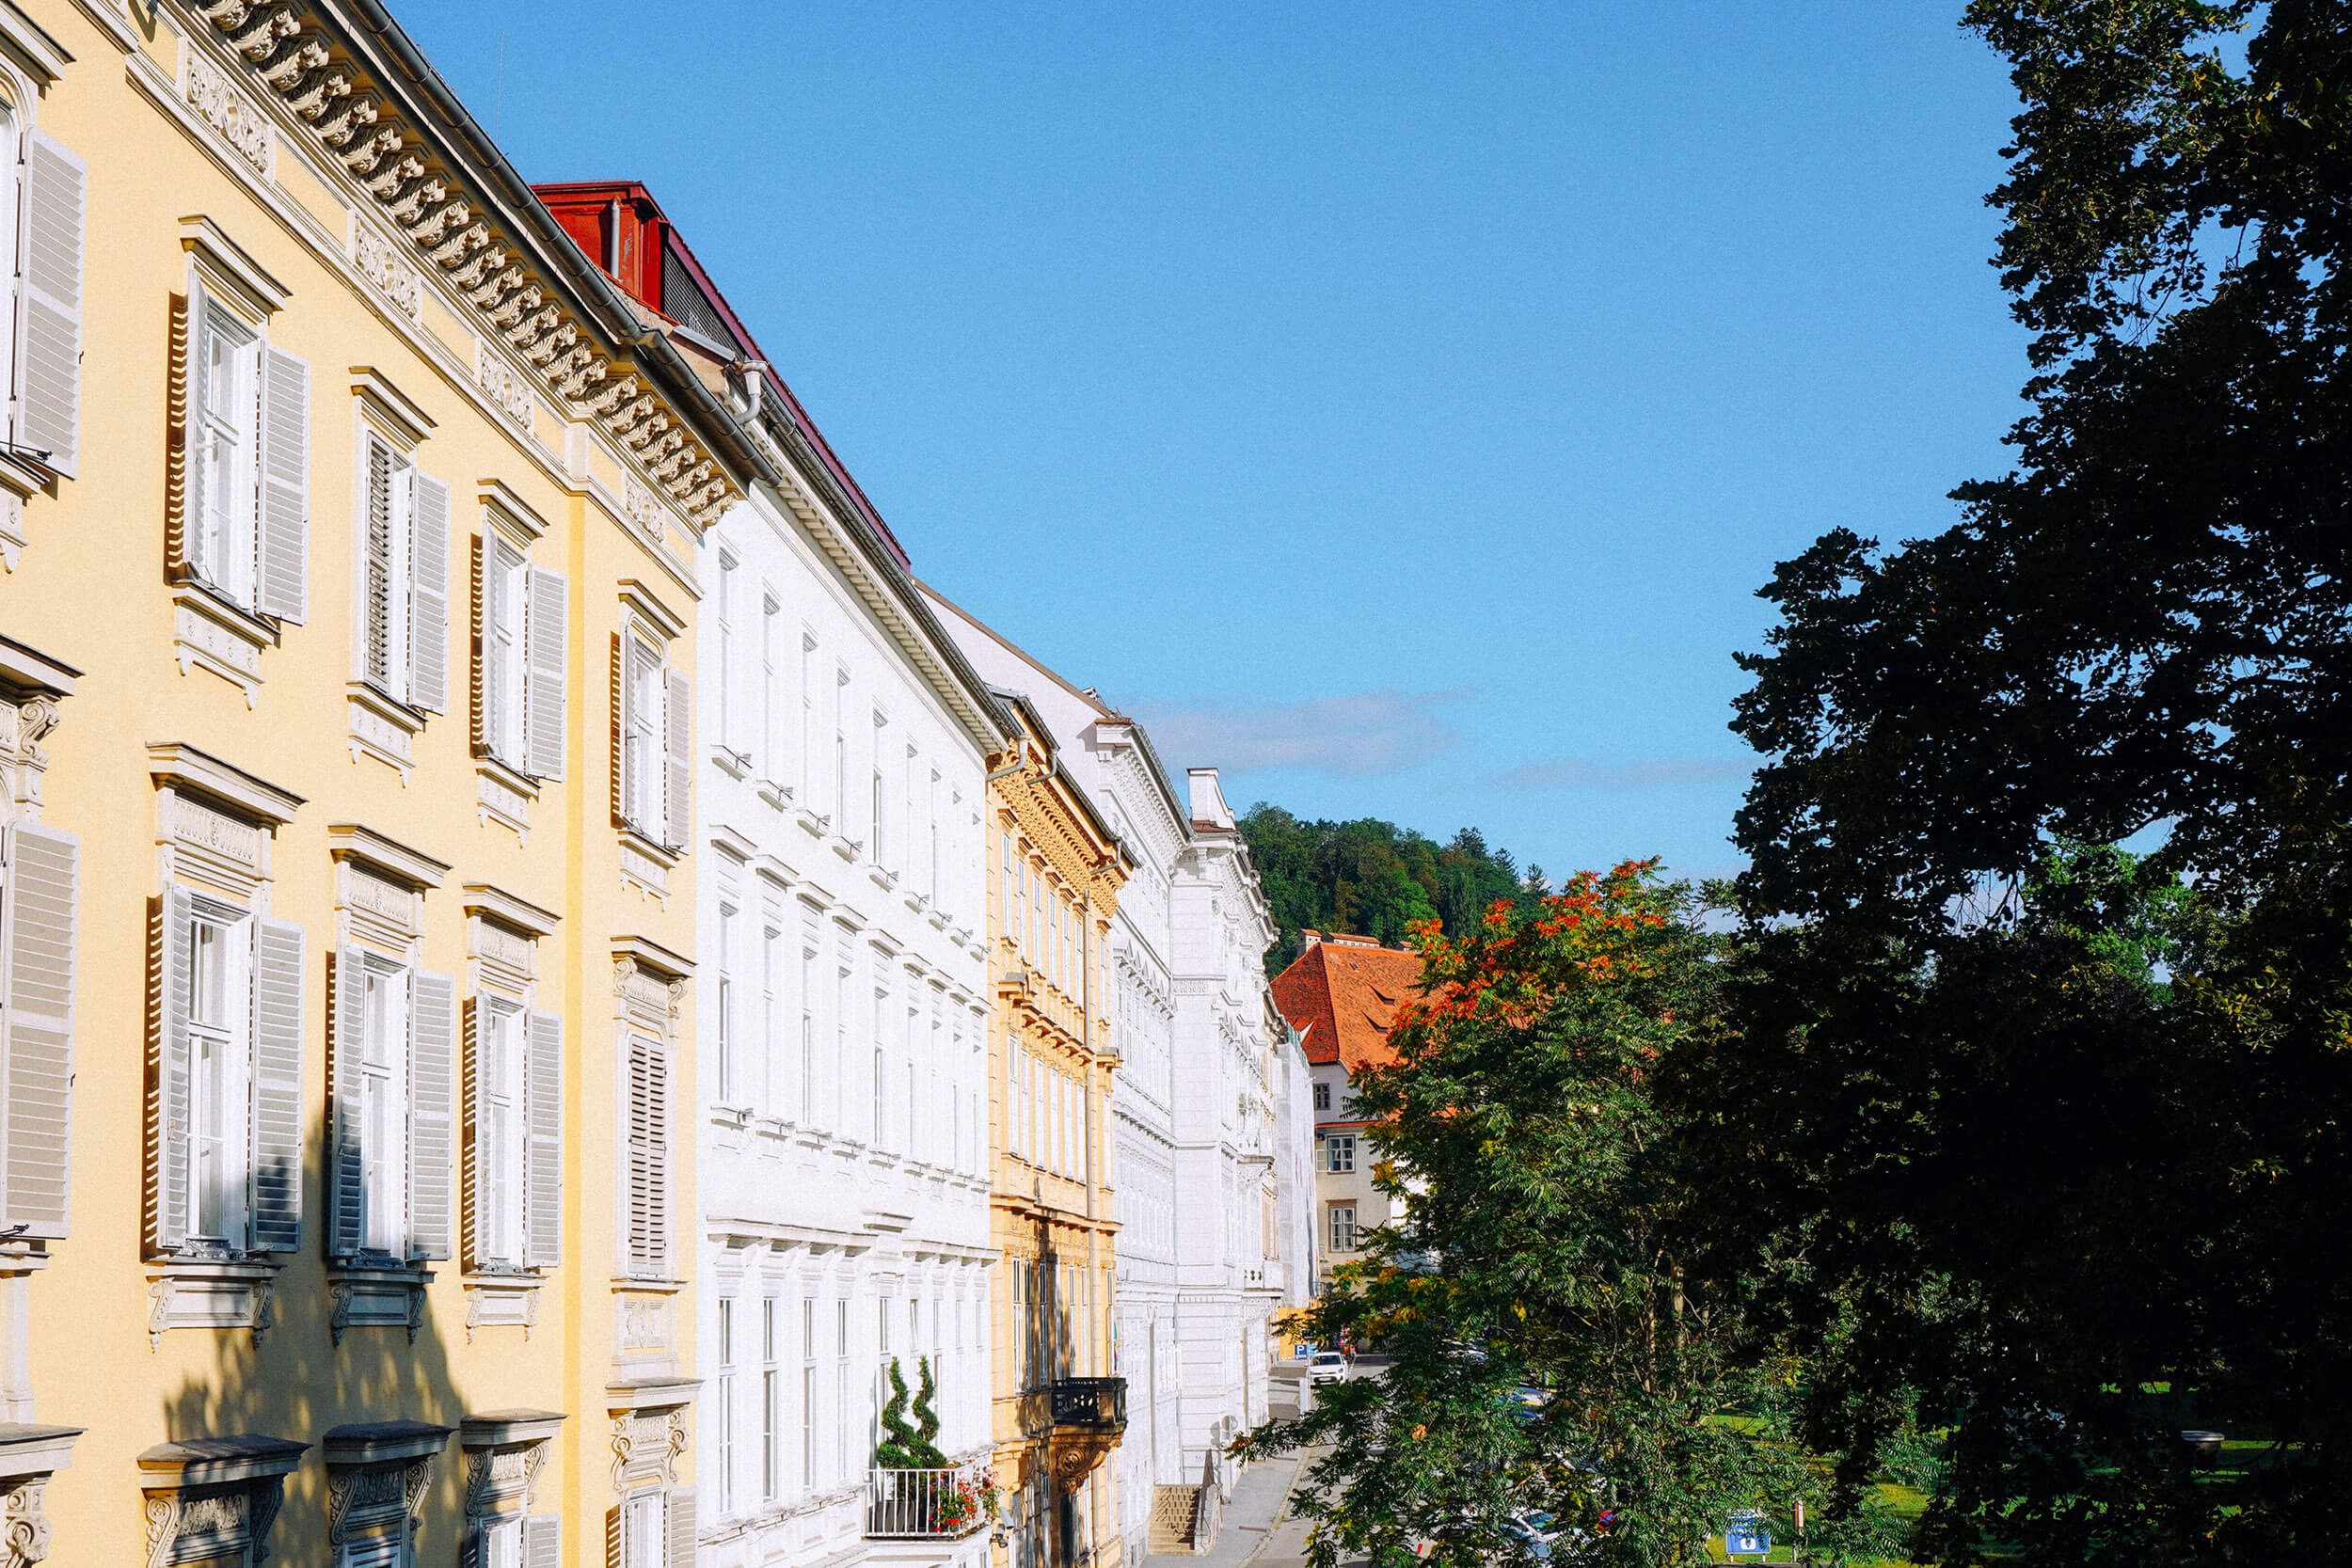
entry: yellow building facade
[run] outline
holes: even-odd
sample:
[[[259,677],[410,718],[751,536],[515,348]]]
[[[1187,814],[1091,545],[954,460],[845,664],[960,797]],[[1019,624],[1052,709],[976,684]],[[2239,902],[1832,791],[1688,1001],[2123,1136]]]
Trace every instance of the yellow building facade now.
[[[1024,698],[1000,692],[1015,745],[992,760],[989,784],[991,951],[995,966],[990,1039],[994,1173],[991,1225],[996,1251],[993,1428],[996,1473],[1007,1528],[999,1568],[1061,1568],[1119,1555],[1117,1495],[1104,1461],[1121,1439],[1126,1420],[1123,1380],[1109,1375],[1114,1256],[1108,1102],[1116,1065],[1103,958],[1119,889],[1132,869],[1119,842],[1059,762],[1048,729]]]
[[[571,245],[374,0],[24,0],[0,9],[0,116],[14,153],[0,235],[20,235],[0,480],[0,1111],[7,1148],[0,1265],[0,1498],[18,1561],[146,1562],[682,1566],[693,1547],[691,956],[695,948],[691,812],[696,543],[752,470],[720,401]]]

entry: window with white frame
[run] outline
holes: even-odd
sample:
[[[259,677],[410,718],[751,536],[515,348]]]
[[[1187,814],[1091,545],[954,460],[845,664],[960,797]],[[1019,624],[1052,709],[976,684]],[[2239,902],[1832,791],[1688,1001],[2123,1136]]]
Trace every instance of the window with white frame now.
[[[783,1383],[779,1356],[779,1298],[771,1295],[762,1297],[760,1334],[761,1360],[760,1416],[761,1433],[761,1496],[763,1502],[777,1502],[782,1497]]]
[[[162,898],[162,1028],[158,1082],[157,1241],[164,1250],[230,1256],[294,1250],[300,1240],[302,974],[305,936],[300,927],[262,918],[252,909],[188,887],[170,884]]]
[[[631,1274],[658,1277],[667,1270],[669,1254],[670,1091],[667,1047],[647,1033],[632,1030],[628,1038],[625,1148],[628,1185],[626,1251]]]
[[[618,815],[625,825],[651,842],[675,848],[691,841],[691,721],[690,678],[665,663],[668,641],[639,623],[622,637],[621,701],[615,718],[620,760]]]
[[[851,1475],[851,1389],[852,1386],[850,1305],[847,1298],[835,1300],[835,1378],[834,1421],[836,1442],[834,1480],[845,1481]]]
[[[457,1037],[454,979],[370,949],[346,944],[336,957],[329,1089],[333,1104],[331,1255],[342,1259],[374,1258],[399,1262],[452,1257],[454,1097]]]
[[[722,1515],[733,1513],[737,1505],[738,1403],[736,1299],[723,1296],[718,1301],[717,1344],[718,1365],[715,1385],[715,1418],[717,1429],[718,1505]]]
[[[735,616],[739,565],[735,557],[723,549],[720,556],[715,606],[719,642],[713,720],[716,743],[731,752],[739,752],[741,736],[737,733],[737,717],[733,711],[739,700],[733,666],[737,652],[735,641]]]
[[[845,666],[835,670],[834,691],[834,724],[832,787],[830,799],[833,831],[846,838],[848,828],[850,763],[847,722],[850,673]]]
[[[208,285],[193,267],[186,291],[180,499],[174,563],[176,570],[241,610],[298,623],[307,616],[310,381],[309,364],[268,341],[266,299],[247,290]]]
[[[362,490],[358,533],[361,606],[359,678],[390,701],[428,713],[447,711],[451,496],[447,483],[419,469],[410,453],[371,424],[360,436],[359,474]]]
[[[762,926],[761,972],[762,1110],[772,1117],[782,1117],[786,1079],[784,1058],[784,1016],[779,991],[783,962],[783,933],[772,924]]]
[[[760,751],[759,760],[764,775],[773,782],[782,772],[778,749],[782,738],[781,729],[779,671],[781,626],[781,605],[772,593],[763,594],[759,642],[761,668],[758,740]]]
[[[476,676],[476,752],[532,778],[563,778],[567,692],[568,582],[564,574],[531,565],[523,544],[492,527],[476,538],[478,589],[475,607]]]
[[[818,642],[813,635],[803,630],[801,644],[800,729],[798,765],[798,805],[814,812],[817,768],[815,759],[816,731],[815,685],[818,664]]]
[[[553,1266],[559,1259],[561,1224],[563,1027],[560,1015],[530,1010],[513,998],[485,991],[469,1002],[468,1190],[471,1264],[477,1270],[503,1273]]]
[[[801,1300],[802,1334],[802,1381],[800,1394],[801,1437],[801,1487],[803,1492],[814,1490],[817,1485],[817,1445],[818,1384],[817,1301],[806,1296]]]
[[[741,1088],[740,1070],[737,1058],[740,1037],[735,1015],[738,997],[733,966],[737,936],[738,911],[732,904],[721,903],[717,944],[718,974],[715,1022],[718,1052],[717,1101],[729,1107],[739,1102]]]
[[[1356,1212],[1353,1205],[1336,1204],[1329,1207],[1329,1249],[1334,1252],[1353,1252],[1356,1248]]]
[[[1351,1134],[1330,1134],[1327,1140],[1327,1170],[1332,1173],[1349,1173],[1355,1169],[1356,1138]]]

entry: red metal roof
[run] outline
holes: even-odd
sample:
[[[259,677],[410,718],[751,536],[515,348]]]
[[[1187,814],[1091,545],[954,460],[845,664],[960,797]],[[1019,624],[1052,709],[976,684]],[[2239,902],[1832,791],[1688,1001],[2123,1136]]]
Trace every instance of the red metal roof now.
[[[660,259],[664,245],[670,248],[729,328],[747,357],[764,362],[766,386],[882,543],[902,568],[912,567],[907,553],[756,341],[695,257],[685,239],[641,182],[627,181],[537,183],[532,187],[594,265],[606,270],[606,258],[590,236],[601,222],[599,215],[617,201],[627,210],[629,233],[652,232],[653,245],[639,244],[614,279],[639,302],[675,324],[676,313],[663,308]]]

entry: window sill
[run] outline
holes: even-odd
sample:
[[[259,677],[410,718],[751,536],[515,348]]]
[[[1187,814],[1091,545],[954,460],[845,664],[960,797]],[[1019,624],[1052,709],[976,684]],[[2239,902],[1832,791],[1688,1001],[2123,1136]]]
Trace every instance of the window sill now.
[[[756,791],[761,799],[771,807],[779,811],[788,811],[792,809],[791,804],[793,790],[788,786],[770,779],[762,778],[755,781]]]
[[[710,748],[710,761],[732,778],[739,782],[751,776],[751,756],[747,753],[737,752],[721,742],[713,742]]]
[[[878,886],[887,891],[896,887],[898,879],[897,874],[877,863],[868,867],[868,878]]]
[[[422,1324],[426,1288],[434,1276],[422,1264],[404,1264],[386,1258],[363,1257],[330,1261],[327,1272],[333,1307],[329,1324],[334,1343],[339,1346],[347,1329],[366,1327],[395,1327],[405,1329],[412,1345]]]
[[[352,682],[348,688],[349,736],[354,763],[371,755],[395,769],[405,786],[414,764],[412,741],[424,726],[425,717],[421,712],[394,700],[365,682]]]
[[[622,828],[621,832],[621,879],[624,884],[633,883],[657,898],[670,897],[670,875],[684,857],[665,844],[658,844],[634,828]]]
[[[273,1294],[280,1264],[262,1258],[172,1257],[152,1261],[148,1265],[150,1300],[149,1327],[151,1348],[159,1345],[164,1333],[179,1328],[246,1328],[252,1331],[257,1346],[274,1323]]]
[[[814,837],[824,838],[830,833],[831,817],[818,813],[806,806],[801,806],[796,809],[796,819],[801,827]]]
[[[480,819],[484,827],[495,822],[516,832],[519,844],[528,842],[530,806],[538,796],[538,781],[490,755],[477,756],[477,801]]]
[[[472,1344],[477,1329],[505,1326],[520,1327],[527,1343],[536,1323],[539,1292],[545,1279],[540,1270],[521,1266],[486,1265],[464,1277],[467,1342]]]
[[[853,863],[862,851],[863,846],[837,833],[830,833],[827,837],[827,845],[841,860]]]
[[[262,651],[278,642],[278,633],[270,624],[192,578],[172,586],[175,651],[182,674],[202,667],[241,689],[250,708],[255,705],[262,682],[261,662]]]

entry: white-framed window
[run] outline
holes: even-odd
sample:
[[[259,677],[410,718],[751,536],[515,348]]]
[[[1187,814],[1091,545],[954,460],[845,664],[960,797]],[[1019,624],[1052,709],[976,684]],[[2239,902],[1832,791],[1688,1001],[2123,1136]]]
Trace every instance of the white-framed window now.
[[[761,663],[760,724],[759,736],[760,760],[766,776],[774,780],[781,772],[779,748],[782,737],[779,707],[782,700],[778,665],[781,630],[781,604],[772,593],[763,593],[759,645]]]
[[[848,668],[836,667],[834,688],[834,725],[832,790],[830,798],[834,832],[847,837],[850,765],[847,724],[850,679]]]
[[[803,1492],[814,1490],[817,1485],[817,1449],[818,1382],[817,1301],[806,1296],[801,1300],[802,1359],[800,1485]]]
[[[469,1557],[460,1557],[465,1568],[562,1568],[560,1550],[561,1522],[559,1516],[510,1514],[484,1516],[473,1523]]]
[[[1352,1204],[1333,1204],[1328,1208],[1329,1247],[1332,1252],[1353,1252],[1356,1248],[1356,1211]]]
[[[742,1085],[738,1054],[740,1035],[735,1019],[737,990],[733,967],[738,912],[733,905],[721,904],[717,945],[718,974],[715,1022],[718,1052],[717,1100],[721,1105],[733,1106],[739,1102]]]
[[[723,1515],[733,1513],[737,1505],[738,1404],[736,1299],[723,1296],[718,1302],[718,1363],[715,1391],[717,1435],[718,1507]]]
[[[734,710],[739,700],[732,665],[736,657],[734,617],[739,564],[735,557],[723,549],[720,555],[715,606],[719,641],[719,651],[713,719],[717,744],[731,751],[741,751]]]
[[[642,627],[634,627],[623,637],[621,699],[616,718],[621,762],[618,810],[624,823],[644,837],[674,849],[686,844],[691,837],[691,708],[690,677],[665,664],[667,642]]]
[[[567,695],[568,580],[563,574],[532,565],[523,547],[495,529],[486,529],[476,540],[478,590],[475,608],[477,751],[527,776],[550,780],[563,778]]]
[[[1327,1138],[1327,1171],[1337,1174],[1352,1172],[1355,1168],[1356,1138],[1351,1134],[1334,1133]]]
[[[451,492],[446,483],[419,469],[411,455],[379,430],[362,424],[358,470],[362,488],[358,533],[361,606],[359,678],[388,698],[414,709],[436,713],[447,710],[451,524]]]
[[[804,630],[801,641],[800,692],[800,727],[798,767],[798,803],[804,809],[815,810],[816,752],[815,680],[818,664],[818,642],[814,636]]]
[[[850,1305],[847,1298],[835,1300],[835,1351],[834,1429],[836,1440],[834,1479],[846,1480],[852,1474],[850,1447],[852,1434],[850,1390],[852,1386]]]
[[[1328,1111],[1331,1106],[1330,1085],[1327,1082],[1318,1082],[1313,1085],[1313,1109],[1317,1111]]]
[[[453,1255],[455,1147],[456,990],[454,979],[349,944],[336,955],[329,1089],[333,1104],[331,1255],[341,1258],[370,1256],[396,1260],[448,1259]]]
[[[761,1299],[761,1496],[764,1503],[781,1500],[783,1485],[783,1388],[779,1338],[780,1298],[771,1295]]]
[[[162,895],[162,1039],[158,1079],[157,1240],[161,1249],[230,1254],[293,1251],[300,1240],[302,994],[304,933],[298,926],[260,918],[252,911],[175,884]]]
[[[818,951],[814,931],[803,931],[800,973],[801,988],[799,1092],[796,1112],[800,1124],[814,1127],[817,1105],[816,1070],[818,1032],[815,1006]]]
[[[469,1001],[468,1021],[469,1258],[474,1268],[495,1272],[551,1267],[561,1259],[563,1024],[560,1015],[528,1009],[511,998],[482,991]]]
[[[298,623],[307,616],[310,386],[308,363],[270,343],[262,315],[246,315],[192,274],[186,291],[182,494],[177,554],[179,567],[220,598],[250,613]]]
[[[687,1487],[664,1491],[649,1489],[630,1493],[612,1514],[616,1538],[608,1553],[616,1568],[692,1568],[696,1560],[695,1489]]]
[[[75,836],[29,822],[0,830],[0,1135],[8,1156],[0,1165],[0,1221],[20,1235],[56,1239],[67,1235],[72,1090],[74,1069],[74,973],[77,954],[79,841]]]
[[[783,932],[771,924],[762,927],[761,971],[761,1029],[763,1073],[762,1109],[771,1117],[782,1117],[786,1080],[784,1018],[778,988],[783,967]]]

